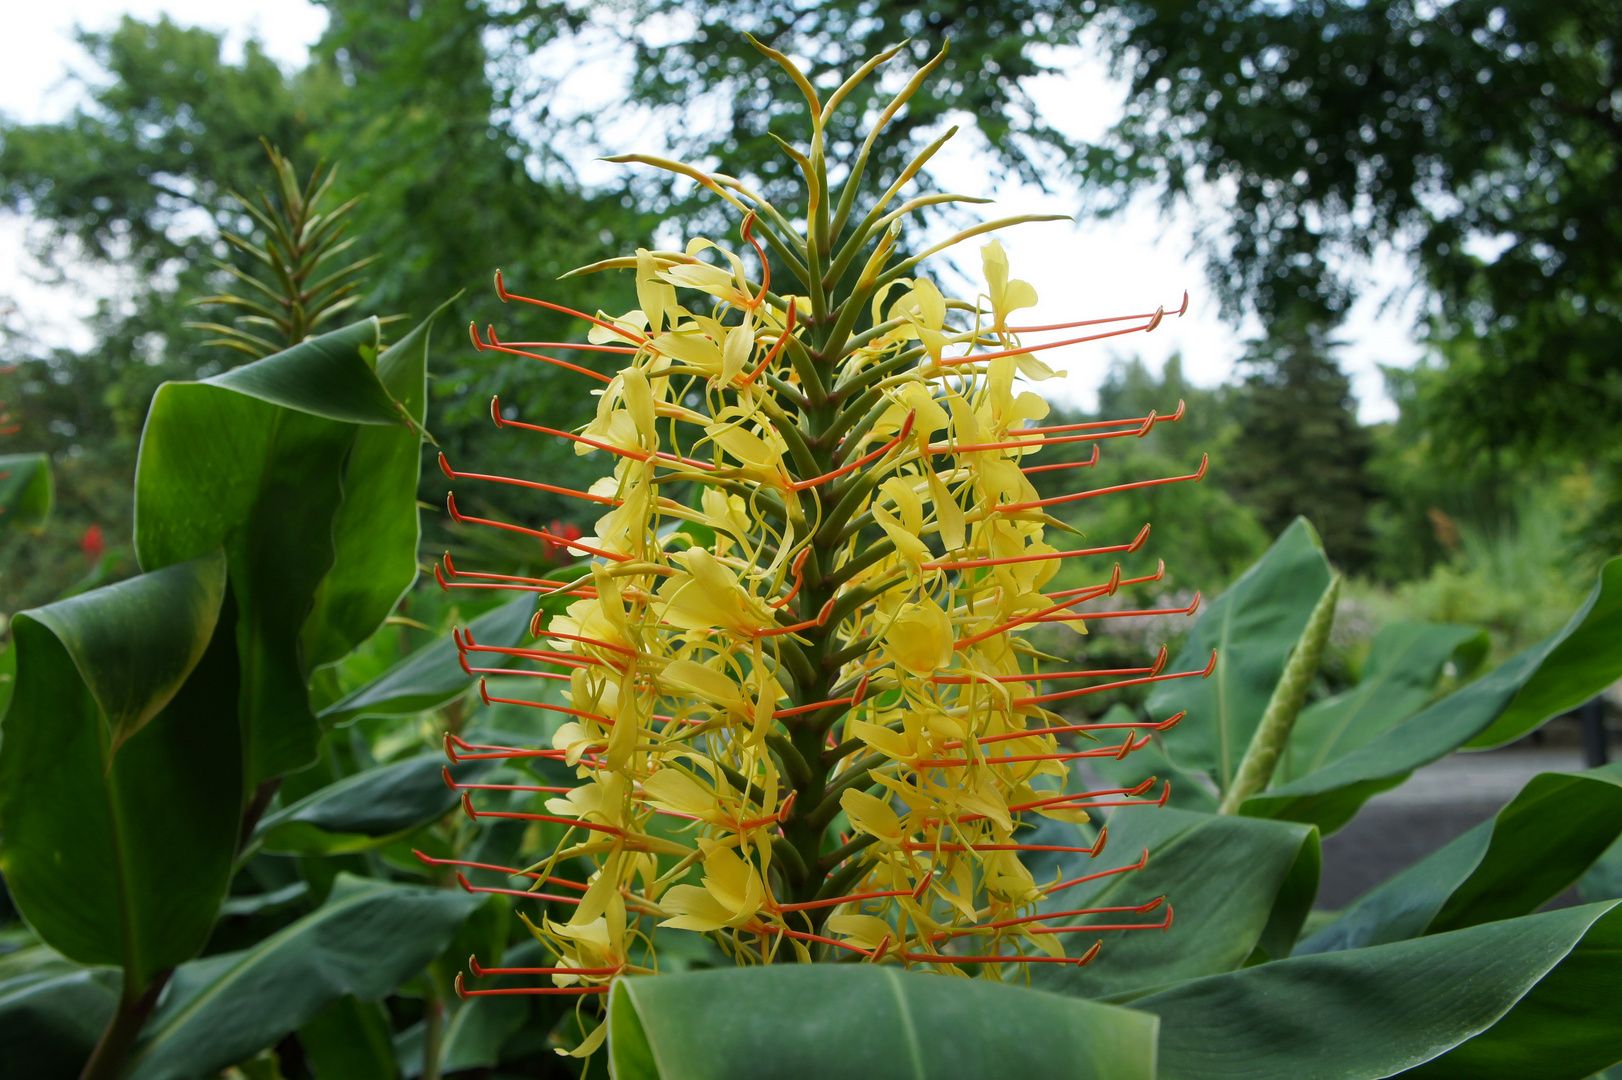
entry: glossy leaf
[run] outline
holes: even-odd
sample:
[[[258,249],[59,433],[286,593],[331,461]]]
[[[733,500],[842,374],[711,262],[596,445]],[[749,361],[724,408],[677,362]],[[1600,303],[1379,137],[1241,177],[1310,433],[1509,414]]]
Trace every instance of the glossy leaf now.
[[[1080,955],[1096,941],[1104,942],[1099,956],[1087,966],[1034,965],[1032,985],[1089,998],[1114,998],[1197,977],[1236,970],[1260,947],[1271,956],[1287,955],[1315,899],[1321,858],[1315,829],[1296,824],[1157,808],[1134,808],[1113,814],[1106,849],[1096,859],[1069,853],[1053,864],[1030,866],[1038,880],[1050,882],[1057,871],[1065,879],[1135,864],[1148,849],[1148,864],[1141,870],[1111,876],[1061,892],[1043,905],[1047,911],[1142,904],[1163,895],[1176,911],[1168,930],[1066,935],[1067,954]],[[1164,907],[1144,914],[1073,919],[1068,922],[1157,923],[1164,917]]]
[[[1380,944],[1531,913],[1571,885],[1622,833],[1622,763],[1583,773],[1543,773],[1534,778],[1497,815],[1361,897],[1298,948],[1298,955]]]
[[[128,1080],[177,1080],[211,1073],[249,1056],[305,1024],[345,994],[364,1000],[379,998],[421,970],[447,942],[479,898],[448,890],[395,885],[341,874],[322,907],[244,951],[209,957],[180,966],[129,1061]]]
[[[421,427],[425,420],[428,343],[432,325],[445,304],[377,357],[376,378],[413,424],[368,425],[357,432],[344,476],[343,500],[333,522],[335,561],[319,586],[303,630],[304,656],[312,668],[340,660],[378,628],[417,578],[420,529],[417,498],[422,456]]]
[[[1313,822],[1327,833],[1346,823],[1369,796],[1400,784],[1410,772],[1467,744],[1478,745],[1489,731],[1516,737],[1599,693],[1622,673],[1622,558],[1607,562],[1593,591],[1565,628],[1321,770],[1247,800],[1241,809],[1244,814]],[[1513,719],[1508,725],[1496,722],[1507,716]]]
[[[331,854],[375,848],[402,834],[437,820],[457,806],[457,794],[444,782],[443,771],[447,767],[458,782],[473,782],[490,772],[495,763],[483,760],[448,766],[443,754],[434,753],[368,769],[326,786],[282,810],[267,816],[255,833],[267,851],[306,854]]]
[[[54,489],[49,456],[43,453],[0,455],[0,529],[17,528],[38,531],[46,523],[54,503]]]
[[[395,716],[410,715],[443,705],[467,689],[474,679],[461,666],[455,645],[448,634],[412,652],[379,676],[323,710],[319,716],[327,724],[340,724],[364,716]],[[504,647],[517,646],[525,637],[537,604],[530,594],[522,594],[471,621],[467,627],[477,642]],[[498,655],[481,656],[480,666],[499,667],[504,665]]]
[[[65,955],[83,963],[125,966],[131,987],[142,988],[153,975],[190,957],[203,945],[229,878],[242,802],[239,732],[229,705],[237,699],[235,651],[228,618],[221,618],[226,566],[218,553],[211,554],[18,615],[12,624],[18,658],[17,684],[0,739],[0,866],[17,907],[41,938]]]
[[[1170,781],[1171,789],[1167,805],[1186,810],[1214,813],[1218,806],[1218,799],[1211,789],[1213,784],[1205,774],[1181,768],[1167,757],[1159,735],[1153,735],[1148,743],[1124,758],[1102,758],[1089,761],[1088,768],[1113,786],[1127,788],[1135,787],[1148,777],[1155,777],[1157,781]],[[1101,723],[1128,723],[1140,718],[1134,710],[1123,703],[1117,703],[1100,719]]]
[[[1362,746],[1392,726],[1421,710],[1430,700],[1444,667],[1456,658],[1460,668],[1472,668],[1484,654],[1488,641],[1486,632],[1471,627],[1422,623],[1394,623],[1382,628],[1374,638],[1356,686],[1306,707],[1299,715],[1273,781],[1279,785],[1314,771]]]
[[[766,1074],[784,1080],[848,1076],[870,1078],[1019,1077],[1023,1080],[1147,1080],[1154,1076],[1155,1026],[1152,1017],[1130,1010],[977,979],[958,979],[863,965],[788,965],[619,980],[610,996],[608,1054],[616,1080],[750,1080]]]
[[[1169,758],[1180,768],[1206,772],[1223,791],[1228,787],[1294,647],[1332,576],[1318,537],[1305,519],[1296,519],[1261,559],[1204,609],[1170,671],[1204,669],[1214,648],[1218,656],[1215,672],[1207,679],[1179,679],[1159,684],[1146,705],[1151,715],[1160,719],[1186,709],[1190,719],[1167,732],[1162,739]]]
[[[143,434],[136,476],[136,551],[143,568],[166,566],[223,545],[239,614],[238,638],[242,679],[239,702],[249,785],[309,764],[321,732],[308,702],[307,680],[314,658],[303,651],[302,637],[319,589],[332,567],[348,557],[335,546],[354,533],[335,534],[335,522],[344,501],[345,467],[363,425],[406,422],[365,358],[377,344],[377,323],[372,319],[322,336],[204,382],[164,384],[154,397]]]
[[[1612,904],[1598,904],[1501,921],[1397,943],[1289,959],[1194,981],[1134,1002],[1134,1007],[1161,1016],[1160,1078],[1168,1080],[1369,1080],[1397,1075],[1485,1080],[1579,1080],[1622,1058],[1622,1011],[1614,1007],[1622,988],[1622,913]]]

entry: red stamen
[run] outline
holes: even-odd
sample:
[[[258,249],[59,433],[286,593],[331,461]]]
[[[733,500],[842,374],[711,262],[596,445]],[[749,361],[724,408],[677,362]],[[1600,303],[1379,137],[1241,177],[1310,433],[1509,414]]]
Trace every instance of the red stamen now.
[[[1166,917],[1161,924],[1135,924],[1089,925],[1066,927],[1040,927],[1027,930],[1027,934],[1054,934],[1136,930],[1140,929],[1149,930],[1153,929],[1168,930],[1172,923],[1174,912],[1172,906],[1168,904]]]
[[[1045,622],[1087,620],[1157,615],[1192,615],[1198,608],[1202,595],[1197,592],[1189,607],[1182,609],[1147,609],[1093,612],[1082,614],[1070,614],[1060,615],[1044,614],[1035,620]]]
[[[1046,890],[1049,895],[1070,887],[1111,876],[1143,869],[1147,865],[1149,854],[1148,848],[1144,848],[1140,859],[1137,863],[1081,876],[1058,884]]]
[[[1033,466],[1022,466],[1020,471],[1027,475],[1072,468],[1089,467],[1096,465],[1100,457],[1099,447],[1095,444],[1092,449],[1091,458],[1081,461]]]
[[[503,301],[516,300],[574,316],[602,327],[618,336],[645,343],[647,338],[633,330],[604,321],[576,310],[547,302],[507,292],[504,287],[502,272],[498,269],[495,273],[495,284],[498,295]]]
[[[1214,649],[1212,658],[1204,671],[1194,671],[1157,675],[1082,688],[1026,698],[1015,699],[1012,703],[1015,707],[1043,703],[1048,701],[1061,700],[1098,692],[1103,690],[1196,676],[1206,678],[1215,670],[1216,654]]]
[[[973,559],[954,562],[934,562],[921,564],[922,569],[958,570],[1040,561],[1045,561],[1080,556],[1119,552],[1137,552],[1148,538],[1151,526],[1146,524],[1131,543],[1047,554],[1037,554],[997,558]]]
[[[1111,317],[1039,326],[1015,327],[1004,328],[1010,333],[1035,333],[1105,324],[1114,322],[1153,318],[1158,314],[1153,312],[1144,314]],[[1180,317],[1186,312],[1189,298],[1186,290],[1183,295],[1182,305],[1174,314]],[[1161,308],[1156,311],[1163,314],[1165,309]]]
[[[656,459],[661,463],[673,462],[708,471],[715,471],[715,465],[660,451],[650,452],[629,449],[557,429],[501,417],[499,410],[499,398],[492,397],[492,416],[498,427],[511,427],[543,433],[585,445],[623,457],[645,462]]]
[[[463,889],[470,894],[492,894],[559,902],[574,905],[581,904],[581,898],[506,888],[473,886],[461,872],[457,871],[456,876]]]
[[[577,540],[570,540],[542,530],[538,530],[478,517],[463,515],[457,510],[453,493],[447,493],[447,509],[451,518],[459,523],[472,523],[486,525],[500,529],[536,537],[555,546],[579,550],[595,556],[616,561],[630,561],[632,556],[608,551],[584,544]]]
[[[470,796],[464,791],[462,797],[463,809],[469,818],[475,820],[488,817],[515,820],[538,821],[579,827],[592,831],[603,832],[623,837],[626,833],[621,827],[586,821],[582,819],[555,815],[545,815],[505,811],[478,811],[473,808]]]
[[[580,499],[604,505],[617,505],[623,501],[607,496],[603,496],[538,482],[477,473],[459,472],[452,470],[444,453],[438,455],[441,470],[450,479],[476,479],[507,484]]]
[[[589,889],[589,885],[555,877],[546,877],[530,871],[518,870],[493,864],[449,859],[441,859],[429,856],[417,849],[413,849],[413,854],[425,864],[436,866],[453,866],[492,870],[512,876],[523,876],[550,884],[561,886],[584,892]]]
[[[898,434],[883,446],[858,459],[839,468],[808,480],[798,481],[790,484],[791,489],[797,492],[813,488],[844,475],[881,457],[899,445],[910,433],[916,417],[916,409],[909,412]]]
[[[1012,956],[996,955],[962,956],[926,953],[913,953],[902,950],[897,954],[908,961],[947,965],[970,963],[1011,963],[1015,964],[1038,963],[1049,963],[1072,964],[1079,967],[1090,963],[1098,954],[1101,947],[1099,942],[1079,958],[1016,955]]]
[[[607,993],[612,988],[609,986],[588,985],[573,987],[539,987],[475,990],[468,990],[463,985],[461,973],[458,973],[455,980],[455,989],[459,997],[466,998],[477,996],[516,995],[577,995]]]
[[[803,565],[811,549],[807,547],[796,557],[790,569],[795,580],[793,588],[784,596],[768,604],[769,608],[776,609],[786,605],[797,595],[803,584]]]
[[[496,337],[493,327],[487,327],[488,341],[480,341],[476,325],[470,322],[470,332],[475,348],[480,351],[491,350],[538,360],[549,364],[585,375],[606,384],[611,383],[611,378],[585,367],[542,354],[530,352],[501,343]]]
[[[1004,357],[1024,355],[1139,332],[1149,332],[1156,328],[1164,309],[1154,315],[1146,325],[1111,331],[1054,342],[1021,347],[983,354],[972,354],[962,357],[941,360],[939,365],[943,367],[982,362]]]
[[[1135,482],[1066,495],[1020,503],[1002,505],[995,508],[996,511],[1005,513],[1028,509],[1033,509],[1090,498],[1116,492],[1166,484],[1188,481],[1198,482],[1202,480],[1208,465],[1208,455],[1202,455],[1202,461],[1196,472],[1187,475]]]
[[[788,308],[784,329],[773,346],[757,367],[745,377],[740,385],[745,386],[752,385],[755,381],[774,360],[792,335],[796,319],[796,305],[791,302]]]

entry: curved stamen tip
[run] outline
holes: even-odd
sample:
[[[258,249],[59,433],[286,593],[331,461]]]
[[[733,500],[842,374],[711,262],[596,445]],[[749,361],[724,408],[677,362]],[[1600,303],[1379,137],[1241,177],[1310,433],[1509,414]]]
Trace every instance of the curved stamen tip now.
[[[1190,299],[1188,291],[1184,289],[1183,297],[1181,305],[1176,313],[1179,318],[1185,315],[1188,309]],[[1179,409],[1179,417],[1181,414],[1181,406]]]
[[[1097,957],[1101,950],[1102,946],[1102,941],[1097,942],[1081,957],[1076,962],[1077,966],[1084,966],[1091,963]]]
[[[504,427],[504,422],[499,403],[499,396],[493,394],[491,402],[491,416],[495,426],[499,429]]]
[[[1200,466],[1193,478],[1195,482],[1200,482],[1203,478],[1206,472],[1209,460],[1209,454],[1203,454]]]
[[[1161,674],[1168,660],[1168,651],[1167,646],[1163,644],[1160,649],[1150,671],[1151,676],[1155,676]]]
[[[444,452],[438,453],[438,464],[443,474],[448,478],[455,479],[456,475],[448,464],[448,460]]]
[[[486,972],[479,963],[475,955],[470,955],[468,962],[470,972],[477,978],[483,978]]]
[[[485,678],[481,676],[479,682],[479,693],[484,704],[488,707],[490,704],[490,698],[488,694],[486,682]]]
[[[1164,317],[1165,310],[1163,306],[1157,308],[1150,322],[1144,329],[1145,333],[1151,332],[1156,329]]]
[[[442,766],[442,777],[447,787],[454,792],[461,790],[457,786],[449,771],[448,766]]]
[[[500,299],[504,302],[509,301],[509,296],[504,287],[503,275],[501,270],[497,269],[494,274],[494,281],[497,294]]]
[[[459,523],[465,522],[457,509],[454,498],[454,493],[447,493],[447,511],[451,519]]]
[[[470,793],[465,790],[461,792],[463,809],[467,816],[472,820],[477,820],[478,816],[472,805],[471,800]],[[465,878],[459,872],[458,876],[469,891],[472,891]]]
[[[1214,672],[1217,662],[1217,650],[1213,648],[1210,660],[1206,668],[1202,673],[1202,678],[1208,678]]]
[[[1191,603],[1183,614],[1191,616],[1197,611],[1201,602],[1201,593],[1197,591]]]
[[[1151,529],[1151,525],[1146,523],[1126,550],[1129,553],[1134,553],[1140,549],[1148,539]]]
[[[485,346],[479,336],[476,325],[476,321],[470,319],[469,328],[470,338],[475,349],[481,352],[485,350]]]
[[[454,988],[457,995],[460,999],[465,1001],[467,998],[467,994],[463,984],[462,974],[458,972],[455,977],[454,982]]]
[[[1179,399],[1178,405],[1174,413],[1166,419],[1172,422],[1180,421],[1184,416],[1186,408],[1186,403],[1183,399]]]

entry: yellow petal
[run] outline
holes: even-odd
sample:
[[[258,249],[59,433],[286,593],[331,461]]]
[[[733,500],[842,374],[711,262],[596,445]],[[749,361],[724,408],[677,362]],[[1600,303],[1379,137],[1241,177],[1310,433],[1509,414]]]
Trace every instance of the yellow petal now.
[[[897,664],[916,675],[930,675],[952,663],[954,638],[951,620],[941,608],[928,599],[922,599],[900,615],[891,625],[885,636],[885,650]]]
[[[675,768],[664,768],[654,773],[642,782],[642,788],[648,799],[654,805],[679,812],[701,816],[714,813],[719,809],[717,798],[683,770]]]
[[[825,924],[828,931],[865,948],[875,949],[887,938],[894,942],[896,933],[890,924],[875,916],[860,914],[843,914],[830,917]]]
[[[693,661],[677,660],[666,666],[659,676],[661,684],[668,690],[674,690],[718,706],[739,709],[746,707],[738,687],[730,678],[720,672]]]
[[[853,826],[859,830],[876,836],[893,844],[899,843],[902,837],[902,826],[899,818],[887,803],[870,794],[853,788],[845,791],[841,797],[841,805]]]
[[[702,887],[682,884],[673,886],[661,897],[660,904],[663,909],[674,913],[673,917],[663,920],[659,926],[705,932],[714,931],[727,926],[734,913],[718,901],[709,891]]]

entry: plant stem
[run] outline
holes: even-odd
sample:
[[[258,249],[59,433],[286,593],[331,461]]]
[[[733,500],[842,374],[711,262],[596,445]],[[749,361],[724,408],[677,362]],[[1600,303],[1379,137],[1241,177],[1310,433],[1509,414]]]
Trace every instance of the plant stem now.
[[[118,1006],[80,1074],[80,1080],[112,1080],[119,1075],[142,1027],[155,1005],[172,972],[168,969],[158,973],[141,993],[131,998],[127,990],[129,977],[126,970],[126,993],[121,996]]]
[[[1332,624],[1341,584],[1340,575],[1334,575],[1313,610],[1302,634],[1290,656],[1231,784],[1220,804],[1218,813],[1235,815],[1247,798],[1265,789],[1271,778],[1318,668]]]
[[[441,1048],[444,1014],[444,1002],[434,975],[431,971],[422,980],[429,987],[424,1019],[423,1062],[421,1080],[441,1080]]]

